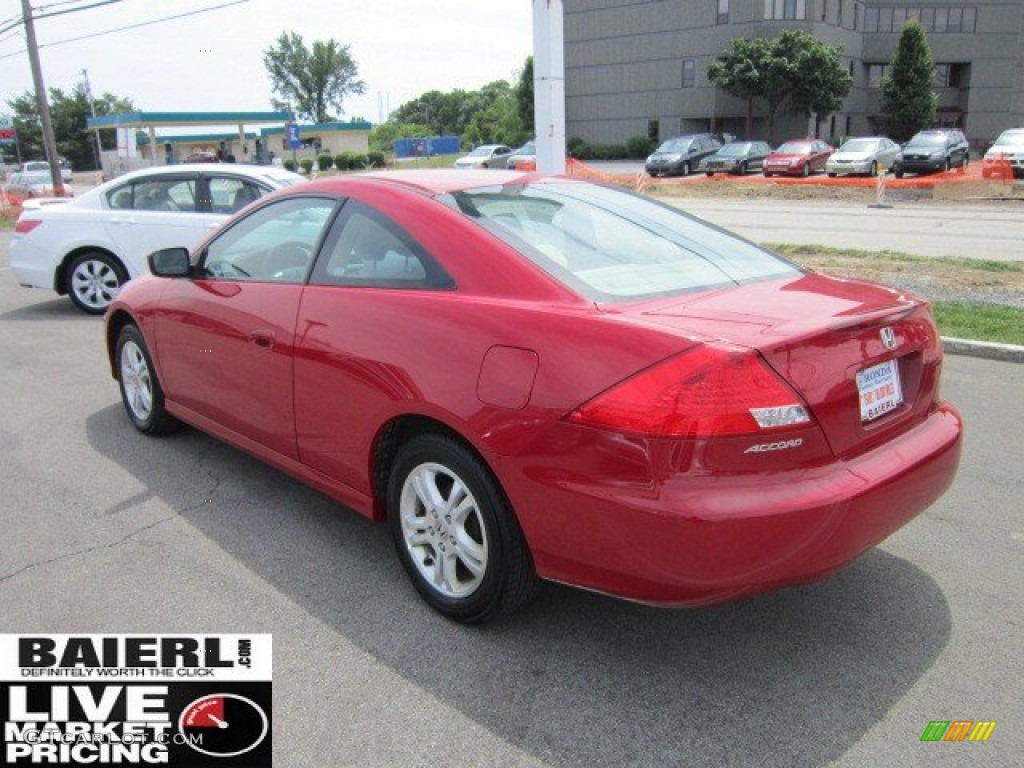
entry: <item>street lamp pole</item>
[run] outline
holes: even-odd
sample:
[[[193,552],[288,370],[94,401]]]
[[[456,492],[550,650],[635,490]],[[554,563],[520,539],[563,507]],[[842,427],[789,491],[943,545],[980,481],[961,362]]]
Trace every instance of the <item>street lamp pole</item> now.
[[[21,0],[28,53],[36,92],[45,156],[50,165],[52,186],[56,195],[63,196],[64,189],[56,144],[40,62],[32,12],[29,0]]]

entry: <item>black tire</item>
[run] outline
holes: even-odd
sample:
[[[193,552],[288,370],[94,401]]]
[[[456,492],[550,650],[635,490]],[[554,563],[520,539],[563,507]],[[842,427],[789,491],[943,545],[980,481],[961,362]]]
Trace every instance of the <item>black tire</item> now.
[[[167,412],[164,406],[164,396],[142,333],[136,325],[128,324],[120,331],[115,348],[115,363],[123,404],[134,426],[142,433],[155,436],[176,432],[182,428],[183,424]]]
[[[895,178],[900,179],[902,179],[905,173],[901,170],[895,170],[894,173]]]
[[[706,171],[705,174],[708,177],[712,177],[714,176],[714,172],[712,171]]]
[[[69,296],[76,307],[89,314],[99,315],[104,313],[120,289],[128,280],[127,272],[121,263],[111,255],[98,251],[88,251],[78,255],[68,264],[64,276],[64,282]]]
[[[873,161],[870,167],[869,174],[872,177],[877,177],[878,173],[878,165],[877,161]]]
[[[400,448],[391,469],[387,491],[388,521],[399,559],[420,596],[438,612],[461,623],[481,623],[501,612],[511,612],[533,598],[539,586],[529,549],[507,497],[482,461],[462,444],[445,435],[429,434],[414,437]],[[464,510],[461,522],[446,515],[446,505],[455,504],[461,509],[467,500],[473,502]],[[429,510],[423,498],[424,483],[431,494],[435,492],[441,505]]]
[[[737,174],[741,176],[747,175],[748,170],[748,166],[746,161],[744,161],[739,164],[737,171]]]
[[[769,178],[773,176],[773,173],[767,171],[763,171],[763,176],[767,178]]]
[[[834,172],[828,172],[827,175],[830,178],[834,178],[838,175]]]

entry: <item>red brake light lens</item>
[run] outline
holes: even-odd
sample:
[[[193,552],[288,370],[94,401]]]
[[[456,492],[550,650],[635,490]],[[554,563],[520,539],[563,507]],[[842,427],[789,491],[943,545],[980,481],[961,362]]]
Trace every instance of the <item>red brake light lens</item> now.
[[[41,220],[33,220],[19,219],[16,224],[15,229],[15,234],[27,234],[43,223]]]
[[[676,437],[703,437],[741,435],[809,423],[810,417],[801,399],[753,353],[735,348],[700,346],[642,371],[585,403],[569,414],[568,419],[575,423],[653,436]]]

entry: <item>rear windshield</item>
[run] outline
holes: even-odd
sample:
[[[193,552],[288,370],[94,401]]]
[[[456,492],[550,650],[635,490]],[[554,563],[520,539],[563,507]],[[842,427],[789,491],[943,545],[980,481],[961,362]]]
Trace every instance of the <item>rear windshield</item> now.
[[[764,249],[671,208],[623,191],[590,184],[566,182],[549,182],[471,189],[444,196],[443,200],[488,229],[579,295],[596,302],[619,302],[666,296],[714,287],[798,274],[799,269]]]
[[[1018,130],[1013,130],[1011,131],[1004,131],[997,139],[994,146],[1016,145],[1020,145],[1024,144],[1024,131]]]

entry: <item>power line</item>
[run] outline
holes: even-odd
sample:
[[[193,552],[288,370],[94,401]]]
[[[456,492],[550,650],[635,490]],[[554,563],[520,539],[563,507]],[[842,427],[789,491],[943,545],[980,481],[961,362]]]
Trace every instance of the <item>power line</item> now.
[[[44,19],[56,16],[63,15],[106,5],[122,2],[122,0],[101,0],[90,5],[77,7],[59,11],[43,14],[36,13],[33,17],[35,20]],[[43,10],[41,8],[36,10]]]
[[[38,46],[42,48],[46,48],[129,30],[152,25],[163,22],[196,15],[247,2],[250,0],[233,0],[221,4],[188,12],[146,21],[98,32],[57,41]],[[0,60],[24,53],[24,49],[0,56]]]

